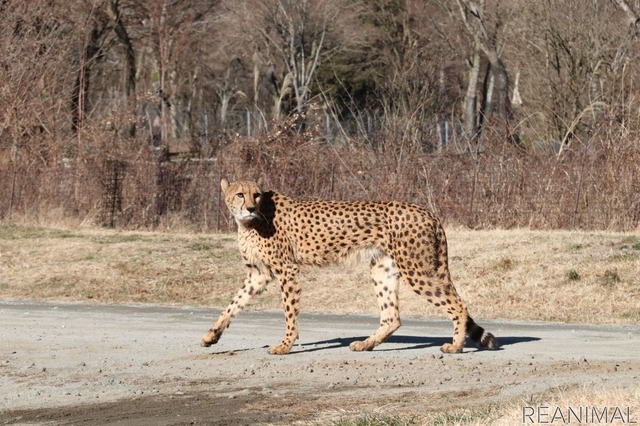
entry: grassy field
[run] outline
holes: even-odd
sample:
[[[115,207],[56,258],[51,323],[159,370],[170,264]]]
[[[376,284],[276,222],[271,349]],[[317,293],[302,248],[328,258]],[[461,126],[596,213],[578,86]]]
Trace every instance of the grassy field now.
[[[244,272],[233,233],[213,235],[189,233],[128,232],[88,228],[51,228],[5,225],[0,227],[0,299],[37,299],[110,303],[152,303],[222,307],[226,305],[242,282]],[[450,268],[456,285],[474,317],[592,323],[640,323],[640,235],[623,233],[511,230],[485,230],[448,229]],[[343,266],[317,270],[302,270],[302,312],[376,313],[375,299],[369,283],[366,264],[347,268]],[[401,313],[406,316],[444,316],[404,286],[401,290]],[[250,309],[280,310],[280,297],[277,288],[271,288],[265,294],[253,299]]]

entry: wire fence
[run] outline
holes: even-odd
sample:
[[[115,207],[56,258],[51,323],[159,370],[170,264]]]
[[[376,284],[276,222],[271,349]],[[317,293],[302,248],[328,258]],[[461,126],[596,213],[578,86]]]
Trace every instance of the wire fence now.
[[[339,118],[334,114],[323,111],[309,111],[305,116],[305,128],[312,129],[315,136],[331,143],[344,144],[352,140],[363,142],[370,147],[374,147],[392,131],[396,140],[409,138],[421,145],[425,151],[447,150],[460,151],[468,149],[468,141],[465,137],[462,124],[457,121],[436,117],[416,123],[389,123],[389,119],[380,111],[363,110],[347,118]],[[222,132],[238,137],[263,137],[273,131],[272,125],[265,116],[258,112],[247,110],[231,110],[226,112],[223,120],[218,112],[205,109],[192,124],[191,134],[183,135],[183,128],[177,124],[178,135],[190,137],[201,147],[206,147],[214,136]],[[152,138],[159,132],[152,123],[159,127],[159,121],[151,119],[142,124]]]

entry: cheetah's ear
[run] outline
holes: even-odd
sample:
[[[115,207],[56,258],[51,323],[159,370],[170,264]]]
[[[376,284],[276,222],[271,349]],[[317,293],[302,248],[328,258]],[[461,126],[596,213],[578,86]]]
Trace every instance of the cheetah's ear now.
[[[264,181],[263,177],[260,177],[257,182],[257,185],[260,191],[263,192],[263,188]]]
[[[226,178],[225,180],[224,177],[221,181],[221,188],[223,192],[226,192],[229,186],[229,183]]]

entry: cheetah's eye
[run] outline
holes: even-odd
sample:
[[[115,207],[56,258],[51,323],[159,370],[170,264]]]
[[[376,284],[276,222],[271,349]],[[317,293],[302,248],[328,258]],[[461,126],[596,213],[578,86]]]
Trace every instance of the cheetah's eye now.
[[[260,199],[261,194],[259,193],[255,193],[253,196],[254,200],[257,201],[258,201],[259,197]]]
[[[236,196],[237,197],[241,199],[244,199],[244,194],[242,193],[237,193]]]

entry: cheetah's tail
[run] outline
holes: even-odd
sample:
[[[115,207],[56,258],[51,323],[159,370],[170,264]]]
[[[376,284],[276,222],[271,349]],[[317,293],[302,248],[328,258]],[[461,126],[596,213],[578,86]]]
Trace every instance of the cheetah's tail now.
[[[498,348],[498,344],[496,339],[494,335],[484,330],[481,326],[477,325],[471,317],[468,317],[466,326],[467,330],[467,336],[476,342],[477,346],[480,348],[490,349],[492,350]]]

